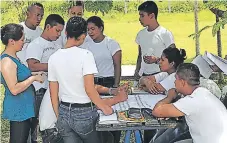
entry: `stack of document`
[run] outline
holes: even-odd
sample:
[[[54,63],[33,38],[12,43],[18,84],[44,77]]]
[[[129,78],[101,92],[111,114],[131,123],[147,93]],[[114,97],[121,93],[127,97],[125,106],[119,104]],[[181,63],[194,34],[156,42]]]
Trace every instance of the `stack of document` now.
[[[195,58],[192,62],[193,63],[197,65],[200,71],[200,74],[204,77],[208,79],[213,72],[213,71],[210,66],[216,65],[219,69],[221,69],[223,73],[227,75],[227,60],[223,59],[222,58],[210,53],[206,52],[205,53],[204,55],[200,55]]]

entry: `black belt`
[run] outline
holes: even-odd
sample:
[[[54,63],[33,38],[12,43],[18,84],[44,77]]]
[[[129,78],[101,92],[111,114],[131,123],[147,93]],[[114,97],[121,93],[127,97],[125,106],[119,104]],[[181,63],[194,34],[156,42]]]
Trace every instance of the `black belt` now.
[[[71,107],[69,106],[78,108],[83,107],[91,107],[95,105],[95,104],[91,102],[87,103],[82,104],[84,103],[72,103],[62,102],[61,100],[61,104],[68,107]]]
[[[161,72],[154,72],[156,73],[149,74],[143,73],[142,76],[149,76],[154,75],[159,73]]]
[[[52,129],[47,129],[43,131],[40,131],[41,135],[48,135],[54,132],[58,132],[59,131],[55,128],[50,128]]]
[[[106,82],[114,81],[114,77],[95,77],[94,80],[96,83],[103,82],[101,83]]]

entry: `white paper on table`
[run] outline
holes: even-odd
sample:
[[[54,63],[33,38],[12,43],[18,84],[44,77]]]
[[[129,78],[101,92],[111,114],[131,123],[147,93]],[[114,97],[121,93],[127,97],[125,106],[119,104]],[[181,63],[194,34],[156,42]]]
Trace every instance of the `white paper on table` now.
[[[116,124],[120,122],[118,121],[116,112],[112,114],[107,116],[102,113],[99,114],[99,124]]]
[[[227,60],[223,59],[220,57],[210,53],[206,52],[207,57],[217,66],[221,69],[224,73],[225,74],[227,75]]]
[[[213,71],[210,67],[208,62],[203,58],[204,57],[200,55],[196,57],[192,62],[193,64],[197,65],[200,71],[200,74],[204,77],[208,79],[212,73]]]
[[[130,108],[148,108],[153,109],[156,103],[160,101],[161,100],[167,96],[165,95],[158,94],[160,95],[145,94],[143,95],[141,94],[137,95],[129,95],[127,101],[121,102],[113,106],[112,107],[114,111],[121,111],[128,110]],[[116,124],[120,122],[117,120],[117,116],[116,112],[111,115],[107,116],[106,116],[99,110],[98,112],[100,117],[99,122],[99,124]]]

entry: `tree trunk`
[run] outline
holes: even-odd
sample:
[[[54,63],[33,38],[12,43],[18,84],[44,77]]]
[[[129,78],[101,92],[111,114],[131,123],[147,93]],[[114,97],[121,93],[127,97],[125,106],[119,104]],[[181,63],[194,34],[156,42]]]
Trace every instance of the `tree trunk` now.
[[[124,13],[127,14],[127,0],[124,0]]]
[[[196,32],[195,38],[195,42],[196,52],[196,56],[200,55],[200,49],[199,36],[198,31],[199,33],[198,19],[198,0],[195,0],[194,3],[194,11],[195,25],[195,34]]]
[[[168,0],[168,10],[170,14],[171,12],[171,2],[172,1]]]
[[[221,57],[222,57],[222,50],[221,37],[221,33],[220,29],[218,29],[217,34],[217,47],[218,51],[216,52],[218,52],[218,56]],[[219,83],[223,83],[224,79],[223,73],[221,72],[219,72],[219,77],[218,81]],[[215,14],[216,18],[216,22],[219,22],[219,17],[217,13]]]

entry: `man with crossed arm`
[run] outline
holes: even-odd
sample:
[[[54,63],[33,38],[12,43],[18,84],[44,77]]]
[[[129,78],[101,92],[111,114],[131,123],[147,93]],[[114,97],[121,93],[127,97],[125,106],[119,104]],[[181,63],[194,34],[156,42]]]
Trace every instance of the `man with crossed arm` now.
[[[168,92],[168,96],[164,99],[158,102],[155,106],[153,110],[152,114],[157,117],[176,117],[185,116],[186,122],[189,127],[189,130],[193,140],[187,140],[187,143],[203,143],[227,143],[227,121],[226,123],[227,115],[227,111],[225,107],[219,99],[214,96],[209,90],[199,86],[200,82],[200,74],[199,70],[197,66],[191,63],[184,63],[178,67],[176,74],[176,79],[175,83],[176,89],[172,89]],[[173,100],[177,98],[178,93],[182,93],[185,97],[180,99],[172,104]]]

